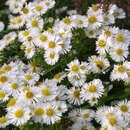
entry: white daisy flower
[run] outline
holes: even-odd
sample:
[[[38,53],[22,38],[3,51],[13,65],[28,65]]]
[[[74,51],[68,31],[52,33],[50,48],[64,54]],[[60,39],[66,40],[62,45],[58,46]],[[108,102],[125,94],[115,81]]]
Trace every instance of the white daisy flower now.
[[[104,86],[102,85],[102,81],[99,79],[94,79],[94,80],[88,83],[85,83],[82,88],[81,91],[81,96],[83,100],[87,101],[88,100],[93,96],[97,98],[99,98],[103,95],[104,91]]]
[[[104,25],[108,25],[116,23],[115,22],[115,17],[113,15],[109,14],[104,14],[103,17],[103,21],[104,19],[103,23]]]
[[[70,89],[68,89],[67,96],[68,94],[67,98],[68,102],[75,105],[81,105],[83,103],[81,99],[81,96],[80,89],[73,87]]]
[[[60,72],[60,73],[55,74],[53,78],[54,82],[59,83],[66,77],[66,74],[64,72]]]
[[[8,118],[10,123],[15,125],[18,126],[25,124],[30,118],[31,117],[30,114],[30,109],[24,106],[17,106],[8,111],[7,115],[7,119]]]
[[[59,112],[54,104],[50,103],[49,103],[45,105],[44,108],[45,112],[44,119],[44,123],[49,124],[53,124],[57,121],[61,120],[61,112]]]
[[[33,57],[35,53],[35,48],[33,47],[26,47],[25,52],[26,57],[29,59]]]
[[[117,5],[115,11],[114,9],[114,14],[115,18],[122,19],[123,19],[127,16],[126,15],[122,8],[118,8]]]
[[[0,90],[0,101],[4,102],[8,100],[9,98],[8,92],[7,94],[4,90]]]
[[[9,125],[10,122],[9,122],[7,117],[6,116],[2,116],[1,118],[0,116],[0,128],[4,128]]]
[[[66,12],[68,13],[67,14],[71,16],[73,15],[77,15],[77,10],[70,10]]]

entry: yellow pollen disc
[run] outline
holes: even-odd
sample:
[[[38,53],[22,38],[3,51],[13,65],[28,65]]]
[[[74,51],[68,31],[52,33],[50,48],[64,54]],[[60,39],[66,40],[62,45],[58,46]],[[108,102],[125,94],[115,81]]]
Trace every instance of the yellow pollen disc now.
[[[117,124],[117,120],[114,118],[110,118],[109,121],[109,123],[113,126]]]
[[[33,39],[30,35],[28,38],[27,36],[27,40],[30,41]]]
[[[36,116],[40,116],[43,115],[44,112],[42,108],[38,107],[40,108],[36,108],[35,110],[35,114]]]
[[[18,84],[16,83],[12,83],[11,86],[12,89],[17,89],[18,88]]]
[[[18,22],[18,24],[22,22],[22,18],[18,17],[16,21],[17,24]]]
[[[60,80],[61,74],[59,73],[57,74],[56,75],[55,73],[54,78],[58,80],[59,78]]]
[[[104,21],[107,21],[105,22],[109,21],[109,18],[108,17],[104,17]]]
[[[101,69],[104,67],[104,63],[101,61],[97,61],[96,64],[97,67]]]
[[[49,48],[55,48],[55,42],[54,41],[50,41],[49,44]]]
[[[99,40],[98,45],[98,46],[103,47],[106,45],[105,41],[103,40]]]
[[[86,118],[84,119],[89,118],[89,114],[87,113],[83,115],[83,118]]]
[[[81,66],[80,69],[85,70],[87,68],[85,66]]]
[[[28,14],[29,10],[27,8],[23,8],[22,10],[24,14]]]
[[[17,118],[21,118],[22,117],[24,113],[22,109],[18,109],[15,113],[15,115]]]
[[[54,53],[50,53],[50,58],[53,59],[55,58],[55,54]]]
[[[48,39],[47,38],[45,35],[41,35],[40,38],[41,41],[44,42]]]
[[[77,24],[83,24],[83,21],[81,20],[77,20]]]
[[[54,110],[52,108],[48,108],[47,110],[46,108],[46,115],[49,116],[53,116],[54,114]]]
[[[25,35],[25,37],[29,35],[29,31],[25,31],[21,34],[23,34],[24,37]]]
[[[38,24],[37,20],[33,20],[31,24],[33,27],[36,27]]]
[[[125,39],[123,35],[122,34],[118,34],[116,38],[117,41],[119,42],[123,42]]]
[[[16,20],[14,19],[12,20],[11,21],[12,24],[16,24]]]
[[[55,100],[58,101],[59,99],[58,95],[57,97],[56,95]]]
[[[31,51],[31,48],[27,48],[26,51],[28,55]]]
[[[24,75],[25,79],[30,80],[32,79],[32,76],[30,75],[25,75],[25,77]]]
[[[17,101],[13,98],[11,98],[8,103],[8,106],[14,106],[16,102]]]
[[[116,50],[116,54],[118,55],[122,55],[123,51],[120,47],[119,49]]]
[[[11,36],[7,36],[6,39],[7,41],[11,39]]]
[[[0,120],[0,124],[3,124],[7,122],[5,121],[7,121],[5,117],[1,117]]]
[[[88,22],[92,24],[96,22],[96,17],[95,16],[91,16],[88,18]]]
[[[124,70],[126,70],[124,66],[120,66],[119,68],[118,66],[118,70],[117,68],[118,72],[122,73],[126,71]]]
[[[130,77],[130,71],[126,73],[128,74],[128,77]]]
[[[45,96],[49,96],[51,93],[49,89],[47,88],[46,88],[42,90],[42,94]]]
[[[8,65],[4,67],[5,72],[6,71],[10,71],[12,68],[12,67]]]
[[[76,98],[78,98],[80,94],[81,93],[77,90],[76,90],[73,92],[73,96]]]
[[[107,36],[110,37],[111,35],[111,31],[107,30],[103,33]]]
[[[20,7],[16,4],[14,6],[14,8],[18,9],[16,8]]]
[[[124,112],[128,112],[128,107],[126,105],[122,105],[121,107],[120,105],[120,110]]]
[[[115,15],[118,16],[121,14],[119,12],[115,12]]]
[[[92,10],[96,12],[97,10],[98,12],[99,7],[96,5],[92,7]]]
[[[0,98],[3,99],[5,99],[3,98],[7,95],[3,92],[0,92]]]
[[[50,6],[50,2],[45,2],[46,7],[47,6]]]
[[[0,75],[1,75],[5,73],[5,70],[0,69]]]
[[[90,36],[91,34],[91,36],[94,35],[94,31],[92,30],[88,32]]]
[[[8,81],[8,77],[4,76],[1,76],[3,77],[0,77],[0,82],[4,83]]]
[[[86,126],[84,125],[79,129],[82,130],[88,130]]]
[[[53,28],[52,30],[51,28],[47,30],[48,32],[53,34],[54,33]]]
[[[41,11],[42,10],[42,6],[36,6],[35,9],[37,11]]]
[[[71,22],[70,18],[65,18],[64,21],[65,24],[69,25]]]
[[[93,102],[96,102],[97,100],[94,96],[92,99]]]
[[[29,99],[33,97],[35,95],[31,92],[29,91],[26,93],[26,97]]]
[[[63,32],[64,33],[60,33],[60,37],[62,38],[63,37],[65,33]]]
[[[89,92],[94,93],[96,92],[96,86],[95,85],[91,85],[90,87],[89,85]]]
[[[60,106],[56,109],[59,111],[63,110],[62,109]]]
[[[27,86],[28,87],[24,87],[23,89],[24,93],[25,91],[29,91],[29,87]]]
[[[72,71],[77,72],[79,69],[80,68],[76,65],[73,65],[72,67]]]

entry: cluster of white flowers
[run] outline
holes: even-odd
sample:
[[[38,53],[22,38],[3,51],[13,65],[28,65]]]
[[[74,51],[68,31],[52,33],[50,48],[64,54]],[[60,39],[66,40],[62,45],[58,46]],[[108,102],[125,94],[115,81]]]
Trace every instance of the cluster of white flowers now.
[[[24,48],[25,56],[29,59],[34,56],[37,48],[40,50],[44,50],[43,60],[50,65],[55,65],[59,60],[60,56],[72,51],[72,46],[71,41],[73,28],[82,28],[85,32],[86,36],[90,38],[97,38],[96,47],[97,55],[93,55],[86,61],[81,62],[76,58],[67,65],[64,72],[60,72],[54,75],[53,79],[46,79],[41,82],[40,75],[41,77],[40,69],[33,62],[26,65],[19,60],[13,61],[8,64],[4,64],[0,69],[0,102],[8,102],[6,110],[7,114],[0,118],[0,127],[3,128],[10,124],[18,126],[23,125],[31,119],[37,123],[53,124],[61,119],[63,113],[67,112],[68,109],[74,106],[78,107],[82,104],[89,102],[90,106],[94,106],[103,95],[105,92],[104,82],[97,78],[96,78],[89,82],[86,82],[87,77],[91,74],[105,74],[111,65],[111,59],[113,63],[113,69],[110,75],[110,82],[116,80],[122,80],[128,83],[130,82],[130,63],[127,59],[129,53],[130,37],[130,31],[110,26],[115,23],[115,18],[121,19],[125,18],[125,14],[123,10],[115,5],[110,5],[107,13],[103,12],[102,5],[98,4],[94,5],[88,9],[86,15],[80,15],[74,10],[66,12],[69,16],[62,19],[56,19],[53,27],[46,30],[44,30],[44,20],[42,16],[50,9],[54,7],[56,1],[52,0],[39,0],[27,3],[26,0],[8,0],[6,4],[9,6],[10,13],[18,15],[9,15],[9,23],[8,28],[10,32],[4,35],[0,42],[0,50],[2,50],[10,44],[14,43],[16,39],[20,42]],[[128,130],[128,126],[130,122],[130,101],[124,100],[111,107],[105,106],[99,108],[95,111],[91,109],[78,109],[72,110],[69,114],[70,119],[74,122],[73,126],[70,128],[73,130],[93,130],[95,129],[91,122],[94,119],[101,124],[101,130]],[[60,82],[66,77],[72,86],[68,88]],[[4,24],[0,21],[0,31],[4,30]],[[112,89],[111,85],[109,89]]]

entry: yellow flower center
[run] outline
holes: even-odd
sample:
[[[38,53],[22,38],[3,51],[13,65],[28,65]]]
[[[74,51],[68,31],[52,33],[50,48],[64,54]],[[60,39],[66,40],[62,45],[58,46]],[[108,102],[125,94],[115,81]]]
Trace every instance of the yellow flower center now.
[[[118,16],[121,14],[119,12],[115,12],[115,15]]]
[[[8,103],[8,106],[14,106],[16,102],[17,101],[13,98],[11,98]]]
[[[61,74],[59,73],[57,74],[56,75],[55,73],[54,78],[58,80],[59,78],[60,80]]]
[[[65,18],[64,21],[65,24],[69,25],[71,22],[70,18]]]
[[[49,48],[55,48],[55,46],[56,46],[54,41],[50,41],[49,44]]]
[[[76,90],[73,92],[73,96],[76,98],[78,98],[80,94],[81,93],[77,90]]]
[[[27,40],[30,41],[33,39],[30,35],[28,38],[27,36]]]
[[[121,73],[125,72],[125,70],[126,70],[124,66],[119,66],[121,67],[118,67],[117,71]]]
[[[5,73],[5,70],[0,69],[0,75],[1,75]]]
[[[111,35],[111,31],[107,30],[103,33],[107,36],[110,37]]]
[[[5,72],[6,71],[10,71],[12,68],[12,67],[8,65],[4,67]]]
[[[14,8],[18,9],[16,8],[20,7],[16,4],[14,6]]]
[[[119,49],[116,50],[116,54],[118,55],[122,55],[123,51],[120,47]]]
[[[77,72],[79,69],[78,65],[73,65],[72,67],[72,71]]]
[[[92,30],[91,29],[88,33],[90,34],[88,35],[92,35],[90,36],[94,35],[94,31]]]
[[[22,22],[22,18],[18,17],[16,21],[18,24]]]
[[[88,22],[92,24],[96,22],[96,17],[95,16],[91,16],[88,18]]]
[[[85,70],[87,68],[85,66],[81,66],[80,69]]]
[[[50,58],[53,59],[55,58],[55,54],[54,53],[50,53]]]
[[[116,38],[117,41],[119,42],[123,42],[125,39],[123,35],[122,34],[118,34]]]
[[[35,110],[35,114],[36,116],[40,116],[43,115],[44,112],[42,108],[38,107],[40,108],[36,108]]]
[[[50,2],[45,2],[46,7],[47,6],[50,6]]]
[[[95,85],[91,85],[90,87],[89,85],[89,92],[94,93],[96,92],[96,86]]]
[[[8,81],[8,77],[7,76],[3,76],[1,77],[0,78],[0,82],[5,83]]]
[[[62,109],[60,106],[56,109],[59,111],[63,110]]]
[[[15,113],[15,115],[17,118],[21,118],[23,116],[24,112],[22,109],[18,109]]]
[[[29,31],[25,31],[21,34],[23,34],[24,37],[25,35],[25,37],[29,35]]]
[[[31,48],[27,48],[26,51],[28,55],[31,51]]]
[[[104,63],[101,61],[97,61],[96,64],[97,67],[101,69],[104,67]]]
[[[29,10],[27,8],[23,8],[22,10],[24,14],[28,14]]]
[[[12,83],[11,86],[12,89],[17,89],[18,88],[18,84],[16,83]]]
[[[7,41],[11,39],[11,36],[7,36],[6,39]]]
[[[58,101],[59,99],[58,95],[57,97],[56,95],[55,100]]]
[[[41,11],[42,10],[42,6],[36,6],[35,9],[37,11]]]
[[[96,12],[97,10],[98,12],[99,7],[96,5],[92,7],[92,10]]]
[[[117,120],[114,118],[110,118],[109,121],[109,123],[113,126],[117,124]]]
[[[26,80],[31,80],[32,78],[32,76],[30,75],[26,75],[24,76]]]
[[[77,20],[77,24],[83,24],[83,21],[81,20]]]
[[[98,46],[103,47],[106,45],[105,41],[103,40],[99,40],[98,45]]]
[[[130,71],[126,73],[128,74],[128,77],[130,77]]]
[[[31,24],[33,27],[36,27],[38,24],[37,20],[33,20]]]
[[[124,112],[128,112],[128,107],[126,105],[122,105],[120,108],[120,110]]]
[[[53,28],[52,30],[51,28],[47,30],[48,32],[53,34],[54,33]]]
[[[28,91],[26,94],[26,98],[31,99],[34,95],[32,92]]]
[[[47,38],[45,35],[41,35],[40,38],[41,41],[44,42],[48,39]]]
[[[108,17],[104,17],[104,21],[107,21],[105,22],[109,21],[109,18]]]
[[[0,124],[3,124],[7,122],[5,121],[7,121],[5,117],[1,117],[0,120]]]
[[[51,93],[49,89],[48,88],[44,88],[42,91],[42,94],[45,96],[49,96]]]
[[[3,99],[5,99],[3,98],[7,95],[3,92],[0,92],[0,98]]]
[[[97,100],[94,96],[92,99],[93,102],[96,102]]]
[[[52,108],[48,108],[47,110],[46,108],[46,115],[51,117],[52,116],[54,115],[54,110]]]
[[[89,114],[87,113],[83,115],[83,118],[86,118],[84,119],[89,118]]]

